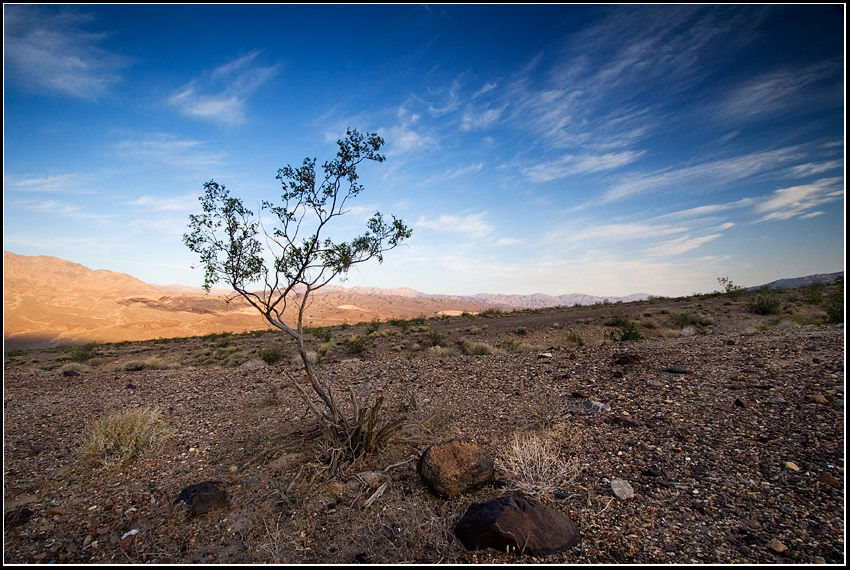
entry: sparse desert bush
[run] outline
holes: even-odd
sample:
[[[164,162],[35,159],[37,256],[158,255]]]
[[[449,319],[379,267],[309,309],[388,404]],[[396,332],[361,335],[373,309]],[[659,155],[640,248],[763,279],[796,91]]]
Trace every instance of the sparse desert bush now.
[[[696,313],[683,312],[679,313],[674,313],[669,316],[673,324],[680,327],[684,327],[689,325],[706,326],[713,324],[711,320],[703,315]]]
[[[78,449],[79,453],[89,466],[120,466],[136,456],[156,441],[170,434],[171,428],[160,417],[160,412],[152,407],[109,415],[96,422],[91,428],[90,438]]]
[[[467,355],[489,355],[497,353],[499,351],[489,344],[482,342],[476,342],[465,339],[461,339],[460,344],[463,353]]]
[[[429,356],[441,358],[451,355],[453,351],[450,347],[440,345],[436,345],[429,348],[428,351]]]
[[[310,330],[311,335],[318,340],[326,342],[330,341],[332,337],[333,332],[331,327],[318,327]]]
[[[343,342],[344,345],[350,353],[360,355],[364,353],[372,343],[373,339],[367,336],[363,336],[355,334],[350,334]]]
[[[75,362],[84,362],[94,357],[96,354],[97,343],[87,343],[76,348],[72,353],[70,359]]]
[[[753,297],[749,299],[747,306],[749,311],[755,314],[764,315],[776,314],[780,312],[781,301],[777,293],[767,289],[763,289]]]
[[[445,336],[435,331],[428,332],[427,338],[432,347],[444,346],[446,342]]]
[[[842,289],[831,293],[828,296],[825,304],[825,308],[827,312],[827,323],[844,323],[844,298],[843,287]]]
[[[567,335],[567,340],[574,343],[579,346],[584,346],[585,342],[581,334],[578,330],[574,329],[570,329]]]
[[[494,308],[489,308],[479,313],[479,316],[486,318],[493,318],[501,316],[504,314],[502,311]]]
[[[544,502],[551,502],[556,491],[562,490],[570,485],[582,470],[576,459],[564,458],[555,437],[548,433],[533,432],[522,435],[515,434],[503,453],[498,464],[510,490],[519,492],[528,497]]]
[[[606,333],[606,338],[613,342],[634,341],[642,340],[644,338],[634,323],[623,317],[616,319],[616,323],[621,329],[621,333],[619,336],[615,333],[612,332]],[[610,325],[610,322],[605,324]]]
[[[129,360],[120,366],[124,372],[137,372],[140,370],[158,370],[162,368],[162,358],[152,357],[144,360]]]
[[[265,347],[260,350],[259,358],[268,365],[272,365],[278,362],[283,358],[283,354],[282,350],[278,347]]]
[[[529,334],[527,328],[525,327],[518,327],[518,328],[514,330],[514,333],[520,336],[526,336]]]

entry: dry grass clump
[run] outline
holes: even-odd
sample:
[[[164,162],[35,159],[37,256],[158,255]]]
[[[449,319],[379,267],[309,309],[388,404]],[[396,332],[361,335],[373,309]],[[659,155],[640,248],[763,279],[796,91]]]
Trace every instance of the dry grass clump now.
[[[91,427],[91,437],[79,449],[80,456],[91,466],[121,466],[159,439],[171,434],[171,427],[160,419],[159,409],[145,408],[110,415],[99,420]]]
[[[522,435],[515,434],[500,458],[499,466],[510,490],[519,492],[528,497],[545,502],[552,502],[556,491],[562,490],[576,479],[582,469],[576,459],[563,458],[559,445],[554,436],[548,432],[533,432]]]
[[[482,342],[476,342],[466,339],[462,339],[460,343],[461,348],[464,354],[469,355],[490,355],[498,353],[500,351],[489,344]]]

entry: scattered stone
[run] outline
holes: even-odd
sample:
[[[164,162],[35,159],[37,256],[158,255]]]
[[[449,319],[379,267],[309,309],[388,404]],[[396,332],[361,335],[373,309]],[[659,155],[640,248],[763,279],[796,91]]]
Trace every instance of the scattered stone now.
[[[636,354],[627,354],[614,355],[614,364],[622,366],[630,365],[635,363],[644,361],[646,359],[644,357]]]
[[[779,554],[787,550],[788,547],[778,540],[779,539],[773,538],[767,546]]]
[[[681,366],[676,365],[674,366],[670,366],[663,371],[670,373],[677,374],[695,374],[694,370],[685,368]]]
[[[613,493],[620,500],[626,500],[634,498],[635,494],[633,488],[626,480],[615,478],[610,482]]]
[[[784,464],[786,468],[790,471],[792,471],[796,472],[800,471],[800,467],[794,462],[793,461],[789,461]]]
[[[736,398],[733,404],[736,407],[742,408],[746,408],[748,406],[747,405],[746,401],[739,397],[737,398]]]
[[[536,356],[541,359],[549,359],[553,358],[553,354],[548,352],[544,352],[546,353],[540,353]]]
[[[817,395],[810,395],[806,396],[806,401],[811,403],[822,404],[826,404],[829,402],[825,396],[819,394]]]
[[[492,480],[494,475],[494,460],[480,447],[470,442],[454,440],[446,443],[433,445],[426,450],[420,459],[418,467],[419,474],[435,494],[445,497],[454,497],[484,484]]]
[[[306,462],[311,458],[306,453],[288,453],[271,462],[269,465],[274,472],[285,472]]]
[[[757,530],[761,528],[761,522],[755,519],[748,519],[748,520],[744,522],[744,525],[749,528],[753,530]]]
[[[80,376],[80,372],[73,370],[66,370],[63,372],[63,376],[69,377],[73,377]]]
[[[191,506],[194,515],[200,515],[222,508],[228,507],[229,503],[226,491],[219,489],[213,482],[204,482],[196,484],[190,485],[183,489],[174,503],[184,502]]]
[[[618,415],[612,417],[611,420],[612,423],[625,427],[634,427],[638,425],[638,423],[632,416],[628,415]]]
[[[536,556],[565,552],[580,542],[581,538],[575,523],[563,512],[531,500],[513,496],[499,498],[483,503],[473,503],[455,527],[455,534],[468,550],[491,548],[504,552],[513,549],[518,553]]]
[[[651,380],[647,381],[647,384],[654,387],[663,387],[664,383],[660,381],[656,380]]]
[[[132,544],[134,540],[137,533],[139,532],[138,529],[132,529],[124,534],[118,542],[119,546],[123,548],[129,548]]]
[[[832,486],[841,486],[841,481],[828,472],[824,472],[819,475],[817,479],[820,483]]]

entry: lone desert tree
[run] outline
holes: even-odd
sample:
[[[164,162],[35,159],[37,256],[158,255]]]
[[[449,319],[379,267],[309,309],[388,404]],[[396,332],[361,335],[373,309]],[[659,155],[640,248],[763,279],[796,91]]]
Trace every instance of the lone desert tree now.
[[[344,454],[356,457],[374,448],[400,425],[400,421],[378,425],[378,414],[382,401],[381,396],[367,409],[361,409],[352,391],[350,416],[344,413],[327,383],[320,380],[305,349],[303,323],[304,312],[312,293],[338,276],[344,276],[353,265],[373,259],[383,261],[383,254],[411,236],[412,230],[393,215],[391,223],[378,212],[367,221],[365,233],[348,241],[335,242],[325,236],[330,222],[345,213],[349,201],[365,189],[358,183],[357,166],[366,160],[382,162],[386,159],[378,152],[385,141],[375,133],[362,134],[349,128],[344,139],[337,142],[339,149],[334,159],[322,165],[323,177],[317,178],[315,159],[306,158],[298,169],[287,166],[279,170],[276,178],[282,183],[281,204],[261,201],[260,210],[269,213],[274,221],[270,229],[245,207],[241,199],[231,196],[224,186],[212,181],[205,183],[205,194],[200,197],[202,213],[190,216],[190,232],[184,235],[184,243],[200,256],[201,266],[205,269],[204,288],[208,291],[215,284],[223,281],[261,313],[269,324],[295,339],[310,386],[324,406],[317,407],[296,383],[308,406],[317,414],[338,447],[331,460],[333,464]],[[293,323],[287,323],[285,313],[288,303],[294,303],[297,310]],[[267,263],[263,241],[272,260]]]

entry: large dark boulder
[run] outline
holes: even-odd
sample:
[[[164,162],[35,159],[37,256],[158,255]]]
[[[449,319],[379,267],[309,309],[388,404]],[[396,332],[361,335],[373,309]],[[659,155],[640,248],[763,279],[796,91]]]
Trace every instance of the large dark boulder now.
[[[491,457],[479,446],[470,442],[455,440],[448,442],[431,446],[423,454],[419,462],[419,474],[435,494],[444,497],[455,497],[467,491],[480,486],[492,480],[494,476],[494,463]]]
[[[551,554],[567,551],[580,542],[580,535],[574,522],[564,513],[558,510],[525,498],[512,496],[499,498],[483,503],[476,503],[470,506],[455,528],[454,534],[469,550],[491,548],[502,551],[513,549],[520,553],[536,556]]]

